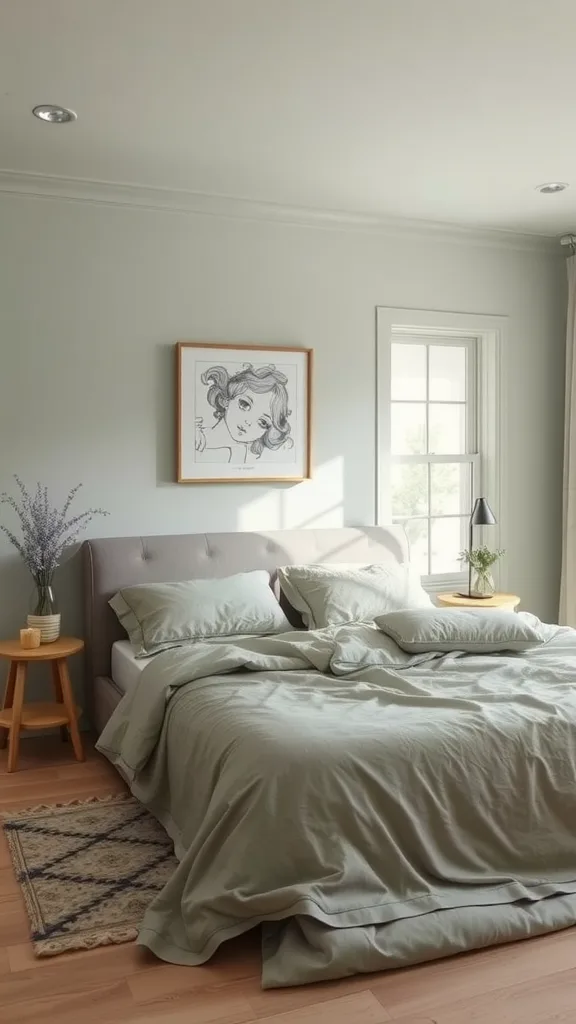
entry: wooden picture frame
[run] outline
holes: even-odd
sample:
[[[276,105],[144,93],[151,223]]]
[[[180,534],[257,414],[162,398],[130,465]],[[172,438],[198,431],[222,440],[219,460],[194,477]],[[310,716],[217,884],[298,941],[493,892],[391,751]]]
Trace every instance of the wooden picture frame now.
[[[176,405],[177,483],[227,483],[238,482],[271,483],[296,483],[311,477],[312,349],[278,346],[242,345],[180,341],[175,345],[177,398]]]

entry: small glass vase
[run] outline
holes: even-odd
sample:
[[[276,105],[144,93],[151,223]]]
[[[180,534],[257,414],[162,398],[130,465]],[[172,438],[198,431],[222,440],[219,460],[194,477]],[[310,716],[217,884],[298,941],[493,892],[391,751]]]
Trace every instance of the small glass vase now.
[[[480,599],[492,597],[495,593],[495,584],[492,575],[489,571],[482,572],[472,569],[471,592],[472,597]]]
[[[37,616],[44,616],[57,614],[58,610],[52,586],[48,585],[36,584],[35,588],[31,596],[30,609],[30,613]]]
[[[58,609],[52,586],[48,584],[42,584],[37,581],[31,598],[30,611],[27,618],[28,627],[40,629],[40,643],[51,643],[58,639],[60,632],[61,617]]]

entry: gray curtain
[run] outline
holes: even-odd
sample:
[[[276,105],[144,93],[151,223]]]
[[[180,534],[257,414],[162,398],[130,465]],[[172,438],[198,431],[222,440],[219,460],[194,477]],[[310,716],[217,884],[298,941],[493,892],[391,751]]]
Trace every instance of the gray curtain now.
[[[576,627],[576,351],[576,255],[572,255],[567,261],[568,281],[568,309],[567,326],[564,458],[563,507],[562,564],[560,607],[560,623]]]

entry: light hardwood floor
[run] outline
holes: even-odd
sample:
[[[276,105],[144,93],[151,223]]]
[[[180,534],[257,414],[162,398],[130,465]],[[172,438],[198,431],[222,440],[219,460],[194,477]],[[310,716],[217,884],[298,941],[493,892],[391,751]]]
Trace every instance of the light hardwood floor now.
[[[576,928],[544,937],[394,972],[361,976],[339,982],[265,992],[260,989],[260,961],[257,932],[224,946],[209,964],[194,969],[161,963],[132,944],[35,960],[29,943],[27,922],[3,835],[0,839],[0,1023],[37,1022],[44,1024],[117,1024],[239,1024],[254,1021],[264,1024],[376,1024],[392,1021],[405,1024],[576,1024]],[[83,798],[123,790],[122,781],[88,743],[86,763],[74,763],[69,746],[51,738],[22,741],[21,771],[6,776],[6,751],[0,752],[0,811]]]

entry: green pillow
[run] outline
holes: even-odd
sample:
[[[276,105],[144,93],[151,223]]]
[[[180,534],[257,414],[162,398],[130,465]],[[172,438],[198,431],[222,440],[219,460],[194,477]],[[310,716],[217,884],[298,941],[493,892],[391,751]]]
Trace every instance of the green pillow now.
[[[499,609],[481,608],[452,609],[448,608],[431,608],[427,609],[398,611],[376,617],[374,621],[377,628],[394,640],[401,649],[411,654],[434,652],[458,652],[487,654],[502,652],[521,652],[539,646],[547,640],[546,636],[521,614]]]
[[[180,582],[138,585],[124,588],[110,599],[109,603],[128,635],[138,658],[148,656],[195,641],[225,636],[252,635],[265,635],[289,631],[291,627],[270,587],[270,577],[267,571],[254,571],[223,578],[195,580]]]
[[[306,626],[311,629],[352,622],[372,622],[377,614],[404,608],[431,606],[431,601],[422,587],[419,575],[410,564],[390,562],[365,565],[345,563],[284,566],[278,569],[278,579],[282,591],[292,607],[300,613]]]

